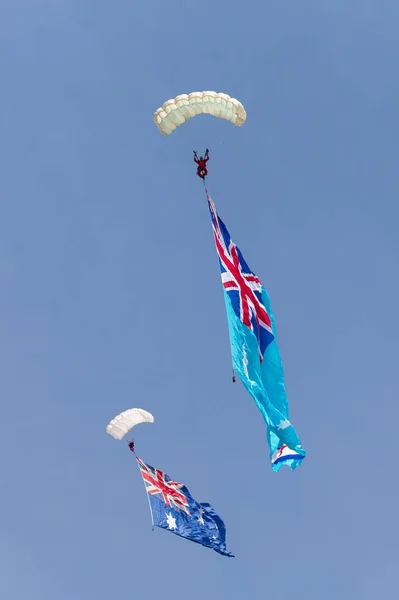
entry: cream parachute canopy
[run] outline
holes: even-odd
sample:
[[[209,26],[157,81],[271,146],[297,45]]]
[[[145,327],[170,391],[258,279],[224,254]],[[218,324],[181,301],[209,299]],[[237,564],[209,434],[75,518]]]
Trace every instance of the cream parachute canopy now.
[[[106,431],[116,439],[121,440],[132,428],[138,424],[146,422],[153,423],[154,419],[153,415],[143,409],[137,408],[133,408],[123,412],[110,421],[106,429]]]
[[[212,91],[205,91],[179,95],[165,102],[162,107],[158,108],[153,115],[153,119],[159,130],[162,135],[167,136],[171,134],[181,125],[190,119],[200,114],[209,114],[218,118],[223,118],[232,123],[237,127],[242,126],[246,119],[246,112],[243,105],[236,99],[224,93],[219,93]]]

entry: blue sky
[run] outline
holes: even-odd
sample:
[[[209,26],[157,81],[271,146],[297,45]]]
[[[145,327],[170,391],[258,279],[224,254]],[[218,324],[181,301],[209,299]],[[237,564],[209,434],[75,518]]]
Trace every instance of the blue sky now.
[[[2,470],[0,558],[0,596],[12,600],[101,600],[115,597],[184,599],[293,597],[314,600],[374,599],[396,591],[399,484],[396,469],[398,402],[398,300],[399,92],[397,28],[399,7],[395,0],[220,2],[160,2],[47,0],[3,2],[0,21],[0,211],[0,340],[2,416]],[[223,297],[202,184],[196,177],[191,150],[211,148],[209,190],[235,241],[270,293],[276,319],[292,419],[309,456],[296,472],[270,470],[263,420],[240,382],[233,386]],[[137,405],[154,413],[156,423],[136,429],[137,454],[187,485],[196,499],[212,503],[226,522],[228,548],[237,555],[231,560],[160,530],[152,531],[142,480],[127,448],[105,434],[105,425],[118,412]],[[151,121],[154,109],[175,94],[205,89],[224,91],[242,100],[249,116],[241,130],[210,117],[197,118],[165,140]]]

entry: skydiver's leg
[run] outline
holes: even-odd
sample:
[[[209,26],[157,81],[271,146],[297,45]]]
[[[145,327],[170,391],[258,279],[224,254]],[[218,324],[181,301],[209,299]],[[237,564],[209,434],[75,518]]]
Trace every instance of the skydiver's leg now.
[[[206,167],[204,167],[203,172],[203,178],[208,175],[208,172]]]

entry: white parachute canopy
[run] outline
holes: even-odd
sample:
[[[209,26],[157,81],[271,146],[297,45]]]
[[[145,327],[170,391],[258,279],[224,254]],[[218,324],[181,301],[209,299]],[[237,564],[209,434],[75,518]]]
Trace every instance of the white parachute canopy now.
[[[116,439],[121,440],[132,428],[138,424],[146,422],[151,423],[155,422],[152,414],[140,408],[132,408],[121,413],[111,420],[106,429],[106,431]]]
[[[200,114],[209,114],[218,118],[222,118],[231,122],[237,127],[242,126],[246,119],[246,112],[243,105],[236,99],[224,93],[219,93],[212,91],[204,91],[178,95],[174,98],[167,101],[153,114],[153,119],[159,130],[162,135],[167,136],[171,134],[181,125],[193,117]]]

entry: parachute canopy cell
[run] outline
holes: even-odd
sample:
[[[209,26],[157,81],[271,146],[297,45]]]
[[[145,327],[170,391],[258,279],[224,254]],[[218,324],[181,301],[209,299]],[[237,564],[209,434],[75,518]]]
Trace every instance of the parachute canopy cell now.
[[[171,134],[181,125],[190,119],[200,114],[209,114],[218,118],[223,118],[232,123],[237,127],[242,126],[246,119],[246,112],[243,105],[236,99],[224,93],[219,93],[212,91],[205,91],[179,95],[165,102],[162,107],[158,108],[153,115],[153,119],[159,130],[162,135],[167,136]]]
[[[143,409],[137,408],[133,408],[123,412],[110,421],[106,429],[106,431],[116,439],[121,440],[132,428],[138,424],[146,422],[153,423],[154,419],[153,415]]]

